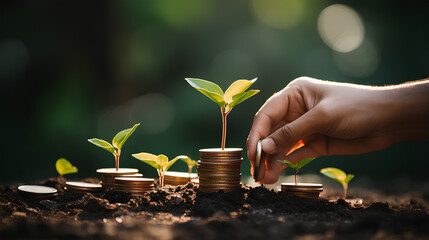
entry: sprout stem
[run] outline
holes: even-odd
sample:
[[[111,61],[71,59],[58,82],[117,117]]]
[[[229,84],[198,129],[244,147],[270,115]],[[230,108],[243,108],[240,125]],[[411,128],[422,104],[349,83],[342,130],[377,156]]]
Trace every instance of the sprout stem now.
[[[158,170],[159,178],[159,184],[160,188],[163,187],[164,187],[164,174],[166,173],[160,170]]]
[[[117,154],[115,154],[115,161],[116,171],[118,171],[119,167],[119,160],[121,152],[121,150],[118,150]]]
[[[225,108],[221,108],[222,118],[222,140],[221,147],[223,151],[225,149],[226,137],[226,128],[227,120],[227,116],[231,110],[229,110],[226,112],[225,113]]]
[[[297,187],[297,172],[299,171],[294,171],[295,173],[295,184]]]
[[[191,178],[191,175],[193,166],[192,165],[188,165],[188,168],[189,178]]]
[[[343,194],[344,201],[345,200],[347,196],[348,184],[349,183],[343,183],[343,192],[344,196]]]

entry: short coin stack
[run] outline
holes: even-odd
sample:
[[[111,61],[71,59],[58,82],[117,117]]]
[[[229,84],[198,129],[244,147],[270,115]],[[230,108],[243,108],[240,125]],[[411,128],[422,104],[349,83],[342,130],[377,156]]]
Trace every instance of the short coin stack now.
[[[281,191],[304,199],[311,200],[315,200],[319,199],[319,195],[323,190],[323,185],[321,184],[300,184],[296,185],[293,183],[282,183],[281,186]]]
[[[114,190],[120,191],[129,192],[135,195],[140,195],[144,193],[144,192],[153,191],[154,189],[154,180],[153,178],[131,177],[115,177],[114,184]]]
[[[50,198],[56,196],[57,194],[57,189],[50,187],[38,185],[22,185],[18,187],[19,192],[23,195],[28,197],[32,197],[42,199]]]
[[[180,172],[168,171],[165,173],[165,177],[164,180],[166,185],[171,185],[175,186],[180,185],[184,185],[190,182],[198,177],[197,174],[193,173],[190,174],[186,172]]]
[[[215,148],[216,149],[200,149],[200,161],[198,161],[197,171],[199,178],[199,189],[203,192],[216,192],[220,190],[227,191],[233,191],[241,188],[241,178],[240,167],[243,160],[242,157],[242,148],[228,148],[223,150]]]
[[[80,194],[93,193],[100,192],[102,189],[102,185],[100,184],[98,184],[83,182],[68,181],[64,184],[66,185],[65,190],[72,193]]]
[[[108,189],[112,189],[115,182],[115,177],[121,176],[124,175],[136,174],[138,173],[138,169],[130,168],[119,168],[117,172],[115,168],[104,168],[96,170],[98,174],[99,172],[102,181],[101,182],[103,188]]]

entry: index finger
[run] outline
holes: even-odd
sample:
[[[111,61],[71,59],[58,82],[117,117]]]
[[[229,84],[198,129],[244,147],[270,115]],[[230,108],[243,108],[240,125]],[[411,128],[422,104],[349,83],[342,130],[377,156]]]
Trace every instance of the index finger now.
[[[247,147],[248,157],[253,167],[256,153],[256,145],[259,140],[268,136],[272,133],[272,131],[279,123],[283,122],[288,110],[288,98],[284,95],[283,90],[280,92],[275,94],[270,98],[266,102],[260,109],[256,114],[248,138],[247,143]]]

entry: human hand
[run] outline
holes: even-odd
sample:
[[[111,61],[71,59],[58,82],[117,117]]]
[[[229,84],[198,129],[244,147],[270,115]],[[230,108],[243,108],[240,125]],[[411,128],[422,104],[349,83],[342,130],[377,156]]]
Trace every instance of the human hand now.
[[[428,97],[429,81],[426,81],[423,88],[416,88],[412,86],[407,88],[402,85],[391,87],[373,87],[360,85],[323,81],[305,77],[301,77],[293,81],[282,90],[271,97],[256,114],[247,142],[248,156],[253,168],[257,141],[262,138],[262,149],[268,156],[265,165],[265,177],[259,182],[268,184],[276,182],[281,172],[286,166],[277,161],[283,159],[296,163],[305,158],[334,155],[355,154],[360,154],[383,149],[399,141],[413,139],[427,139],[429,108],[421,103],[426,101],[426,106],[429,101]],[[407,89],[417,93],[418,97],[407,97]]]

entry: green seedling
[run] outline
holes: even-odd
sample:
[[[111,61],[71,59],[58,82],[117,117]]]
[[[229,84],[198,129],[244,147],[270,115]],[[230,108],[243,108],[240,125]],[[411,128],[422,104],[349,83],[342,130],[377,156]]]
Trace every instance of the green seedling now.
[[[296,164],[294,164],[286,160],[277,160],[280,162],[287,165],[292,168],[294,169],[295,179],[295,185],[297,185],[297,174],[300,169],[307,164],[315,159],[316,158],[307,158],[302,160]]]
[[[192,170],[195,165],[197,165],[197,161],[193,160],[190,158],[186,156],[183,157],[185,158],[179,158],[183,161],[188,165],[189,179],[191,176]]]
[[[251,97],[259,92],[259,90],[252,90],[246,91],[257,79],[257,78],[250,80],[238,80],[231,84],[224,94],[223,90],[216,84],[206,80],[191,78],[186,78],[186,81],[193,87],[208,97],[219,105],[221,109],[222,119],[222,138],[221,147],[223,151],[225,147],[226,135],[226,124],[227,116],[234,107],[240,103]]]
[[[354,177],[354,175],[352,174],[347,174],[343,171],[342,170],[337,168],[330,167],[328,168],[324,168],[320,170],[320,173],[328,177],[337,181],[342,184],[343,190],[343,197],[345,200],[347,196],[348,184]]]
[[[143,153],[132,154],[133,157],[153,167],[157,170],[159,178],[159,183],[162,188],[164,185],[164,179],[165,173],[174,163],[180,159],[184,158],[188,158],[187,156],[183,156],[183,155],[177,157],[170,161],[169,161],[168,157],[162,154],[158,155],[158,156],[153,154],[147,153],[145,153],[141,152]]]
[[[112,141],[112,144],[108,143],[108,142],[101,139],[96,138],[88,139],[88,141],[95,145],[108,151],[114,155],[115,157],[115,161],[116,171],[118,171],[119,167],[119,159],[121,154],[121,150],[123,146],[126,141],[140,124],[135,124],[132,128],[126,129],[116,134]]]
[[[74,166],[67,160],[65,158],[61,158],[57,160],[55,165],[56,167],[56,169],[59,175],[62,176],[66,174],[69,174],[78,172],[78,169]]]

